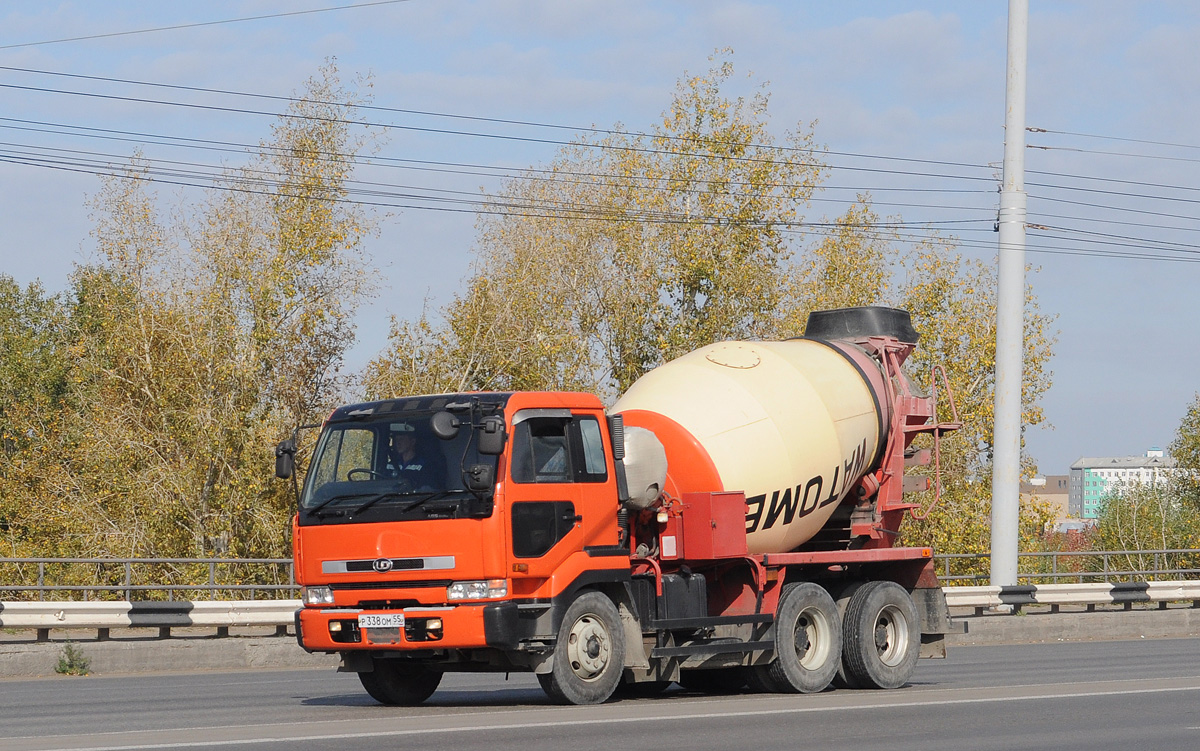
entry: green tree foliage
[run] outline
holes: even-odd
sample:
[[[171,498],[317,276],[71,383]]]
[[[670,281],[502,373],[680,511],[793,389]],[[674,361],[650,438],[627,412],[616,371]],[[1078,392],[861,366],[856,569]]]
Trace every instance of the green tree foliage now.
[[[762,91],[749,98],[727,99],[720,91],[734,73],[726,61],[704,76],[682,80],[671,105],[649,135],[616,132],[598,139],[585,137],[563,150],[548,168],[510,182],[480,219],[475,263],[464,292],[439,313],[414,322],[396,322],[390,347],[370,368],[366,385],[371,394],[469,388],[481,389],[570,388],[614,396],[651,368],[711,340],[774,336],[788,302],[779,283],[791,254],[789,239],[821,172],[808,131],[787,134],[780,149],[766,126],[768,96]]]
[[[1200,549],[1200,508],[1183,500],[1191,485],[1185,478],[1173,478],[1164,482],[1129,484],[1115,488],[1102,502],[1096,530],[1095,545],[1098,550],[1117,551]],[[1192,568],[1200,566],[1200,557],[1186,554],[1168,554],[1156,558],[1129,554],[1122,563],[1131,571],[1144,571],[1156,568]]]
[[[1200,508],[1200,393],[1198,393],[1182,419],[1170,448],[1170,455],[1175,461],[1182,474],[1180,483],[1181,491],[1196,505]]]
[[[353,127],[357,94],[344,88],[331,64],[309,82],[247,168],[229,171],[204,202],[163,215],[136,158],[124,177],[107,180],[92,201],[97,261],[74,274],[73,300],[58,351],[70,365],[56,383],[62,405],[41,457],[46,478],[34,491],[7,483],[2,497],[23,497],[15,521],[25,542],[46,555],[177,557],[221,555],[245,557],[286,555],[291,500],[285,484],[273,481],[271,446],[299,423],[314,421],[342,396],[341,358],[353,339],[352,314],[370,285],[361,242],[373,229],[368,217],[344,199],[354,153],[366,143]]]
[[[707,75],[682,79],[660,122],[645,136],[618,130],[601,138],[583,136],[546,167],[510,182],[495,201],[495,212],[481,216],[474,263],[463,293],[441,310],[428,311],[416,321],[395,321],[388,348],[370,364],[365,383],[371,397],[475,389],[582,389],[612,400],[649,369],[704,344],[725,339],[779,338],[800,335],[811,310],[887,303],[909,309],[923,338],[909,369],[925,387],[934,364],[943,364],[965,427],[942,445],[944,498],[927,523],[910,526],[908,541],[931,543],[944,551],[985,551],[988,545],[995,320],[995,273],[989,265],[962,257],[949,237],[904,250],[864,194],[845,214],[830,221],[807,223],[803,212],[825,172],[809,126],[799,125],[777,143],[768,127],[768,95],[764,88],[750,98],[732,98],[723,93],[733,80],[733,65],[719,58]],[[1031,289],[1026,314],[1025,425],[1041,423],[1040,399],[1049,385],[1048,361],[1053,341],[1052,318],[1040,313]],[[1040,533],[1049,511],[1031,506],[1023,516],[1030,541]],[[817,238],[808,242],[800,231],[810,224]]]
[[[0,275],[0,383],[0,546],[0,555],[20,556],[36,552],[26,541],[25,521],[29,515],[28,499],[40,496],[49,469],[55,461],[55,437],[61,429],[68,397],[68,328],[69,306],[62,296],[50,296],[36,283],[23,289],[10,277]]]

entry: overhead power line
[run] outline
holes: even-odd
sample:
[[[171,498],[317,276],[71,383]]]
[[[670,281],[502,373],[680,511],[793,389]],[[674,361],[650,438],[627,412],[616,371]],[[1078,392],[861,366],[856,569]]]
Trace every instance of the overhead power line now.
[[[1200,162],[1200,158],[1180,157],[1139,153],[1109,151],[1074,147],[1063,147],[1029,144],[1026,148],[1048,151],[1057,151],[1134,158],[1176,162],[1193,163]]]
[[[651,138],[679,142],[697,140],[692,138],[586,126],[581,126],[393,107],[370,104],[307,99],[299,97],[111,77],[71,73],[13,66],[0,66],[0,70],[73,79],[258,99],[291,103],[306,102],[314,104],[406,115],[607,135],[617,135],[633,138]],[[792,147],[757,144],[738,144],[748,147],[852,158],[894,161],[962,168],[984,168],[988,165],[963,162]],[[1029,174],[1185,191],[1200,191],[1200,187],[1165,184],[1049,171],[1029,170]],[[1039,128],[1028,128],[1031,132],[1069,135],[1191,148],[1200,148],[1189,145],[1050,130]],[[260,115],[281,116],[277,113],[230,107],[229,111]],[[189,103],[131,98],[136,101],[179,106],[193,106]],[[368,123],[376,127],[411,129],[407,126],[383,123]],[[489,136],[487,134],[432,130],[453,135]],[[83,96],[113,96],[94,92],[61,92]],[[1068,186],[1031,183],[1038,187],[1068,188]],[[846,165],[825,165],[832,169],[857,169]],[[1033,146],[1029,148],[1060,149],[1067,151],[1067,147]],[[1116,152],[1096,152],[1115,155],[1138,156]],[[553,140],[548,142],[563,145],[573,142]],[[60,92],[58,90],[30,87],[40,91]],[[931,173],[912,173],[927,177]],[[906,174],[903,170],[889,174]]]
[[[186,177],[170,176],[157,177],[122,173],[121,177],[142,181],[201,188],[213,188],[234,192],[274,196],[303,198],[384,208],[538,218],[556,218],[573,217],[605,221],[644,221],[648,223],[714,225],[724,223],[720,218],[673,216],[636,217],[609,211],[595,212],[576,206],[552,207],[450,199],[433,205],[401,202],[403,196],[396,196],[391,200],[370,200],[281,194],[256,181],[248,181],[246,185],[214,185],[189,181]],[[1043,254],[1148,261],[1200,263],[1200,252],[1178,250],[1175,255],[1167,255],[1162,248],[1146,248],[1147,252],[1083,248],[1072,246],[1029,244],[1028,251]],[[959,247],[987,252],[995,252],[994,241],[951,238],[928,232],[915,234],[909,229],[885,226],[876,228],[860,227],[864,235],[881,240],[917,244],[932,242],[950,242]],[[835,223],[784,223],[762,222],[760,224],[775,226],[786,232],[804,231],[816,235],[832,235],[843,228]],[[72,172],[106,176],[118,176],[114,172],[65,164],[55,165],[42,163],[32,165]],[[0,156],[0,162],[19,164],[32,164],[26,160]],[[974,231],[991,235],[989,226]]]
[[[231,190],[250,184],[272,189],[283,184],[283,175],[267,169],[243,168],[235,173],[229,173],[214,165],[170,160],[151,160],[132,169],[106,161],[87,158],[87,151],[53,149],[67,154],[46,154],[0,149],[0,157],[11,163],[84,172],[105,176],[158,182],[210,189]],[[465,204],[472,206],[538,208],[566,208],[573,212],[609,212],[605,205],[550,198],[528,198],[518,194],[499,194],[349,179],[342,184],[347,197],[343,202],[379,206],[375,201],[358,200],[358,196],[396,200]],[[728,218],[713,216],[691,216],[677,212],[647,211],[642,214],[647,221],[725,223]],[[988,219],[957,219],[937,221],[880,221],[875,226],[888,228],[989,223]],[[765,224],[783,227],[842,226],[837,222],[763,220]],[[423,208],[415,205],[396,206],[396,208]]]
[[[1159,141],[1126,137],[1085,133],[1081,132],[1065,131],[1032,127],[1026,128],[1030,132],[1105,140],[1153,145],[1177,148],[1200,150],[1200,145]]]
[[[460,213],[516,216],[530,218],[580,218],[605,221],[638,221],[647,223],[719,225],[728,221],[722,217],[688,216],[678,213],[651,212],[641,215],[613,212],[610,207],[558,201],[540,203],[516,200],[513,196],[480,196],[468,198],[419,195],[351,188],[347,193],[362,198],[326,197],[317,199],[367,206]],[[111,165],[91,165],[0,154],[0,161],[168,184],[218,189],[236,192],[289,197],[278,192],[278,182],[258,175],[219,185],[196,182],[198,175],[184,170],[161,170],[156,174],[130,174]],[[1055,255],[1088,256],[1131,260],[1200,261],[1200,245],[1168,248],[1157,245],[1100,242],[1118,249],[1041,244],[1030,246],[1030,251]],[[929,232],[912,233],[921,223],[884,223],[856,229],[876,239],[916,244],[951,239]],[[837,222],[764,222],[759,223],[787,232],[802,231],[820,236],[832,234],[845,228]],[[953,238],[954,245],[985,252],[995,250],[991,241]],[[990,233],[990,227],[962,227],[959,231]],[[1046,239],[1071,241],[1079,239],[1047,234]],[[980,220],[961,220],[963,224],[988,222]],[[1048,228],[1069,232],[1077,232],[1071,228]],[[198,177],[208,180],[212,174],[204,173]],[[1083,242],[1096,243],[1085,237]]]
[[[975,169],[990,169],[989,165],[942,160],[832,151],[810,147],[793,147],[759,143],[737,143],[717,141],[706,137],[675,136],[592,126],[581,126],[423,110],[391,107],[366,103],[353,103],[175,84],[61,72],[11,66],[0,66],[0,70],[94,81],[261,99],[291,103],[302,102],[344,108],[353,107],[357,109],[408,115],[567,131],[575,133],[586,133],[637,138],[650,138],[679,143],[700,141],[707,145],[732,146],[787,152],[872,159]],[[369,123],[379,127],[388,127],[377,123]],[[557,141],[552,143],[575,143]]]
[[[665,183],[668,178],[653,178],[636,175],[526,167],[515,168],[492,165],[379,156],[365,157],[326,152],[314,152],[314,156],[323,160],[400,169],[507,179],[531,179],[564,183],[578,182],[561,176],[604,179],[609,186],[643,187],[652,182]],[[6,129],[139,144],[151,144],[180,148],[252,156],[265,151],[272,154],[284,151],[271,145],[173,136],[154,133],[109,129],[15,118],[0,117],[0,129]],[[940,188],[845,185],[800,185],[788,183],[766,183],[759,186],[765,188],[787,188],[806,187],[837,191],[934,193],[941,194],[991,194],[991,190],[980,188]],[[745,181],[696,178],[692,181],[699,186],[745,187],[751,184]],[[109,155],[113,157],[128,159],[128,155]]]
[[[204,22],[198,22],[132,30],[14,44],[0,46],[0,50],[12,49],[72,42],[110,38],[184,29],[205,27],[313,14],[368,7],[388,5],[408,2],[412,0],[377,0],[370,2],[286,12]]]
[[[307,99],[0,66],[0,70],[274,101],[301,102],[338,108],[355,108],[406,115],[482,122],[501,125],[611,134],[631,139],[625,143],[596,143],[449,128],[436,128],[257,109],[0,83],[5,88],[244,114],[288,117],[438,134],[667,154],[680,153],[676,150],[638,146],[638,139],[656,139],[658,143],[696,139],[554,124]],[[346,202],[370,206],[479,213],[537,212],[598,218],[607,207],[574,200],[534,199],[504,192],[495,193],[352,179],[346,181]],[[431,160],[320,154],[319,158],[348,163],[507,180],[531,180],[588,186],[666,191],[665,180],[633,175],[617,175],[595,172],[513,167]],[[1099,232],[1071,227],[1031,225],[1033,229],[1060,233],[1041,238],[1084,244],[1086,248],[1042,245],[1036,252],[1166,260],[1169,254],[1195,253],[1192,244]],[[272,146],[182,137],[13,118],[0,118],[0,128],[236,154],[253,158]],[[19,151],[6,151],[3,162],[121,177],[127,155],[27,144],[6,144]],[[146,158],[149,180],[188,187],[230,189],[217,183],[230,180],[228,167],[203,162]],[[741,148],[951,167],[955,169],[986,167],[967,163],[818,150],[810,148],[739,143]],[[752,186],[756,190],[804,187],[835,191],[981,194],[993,192],[985,188],[828,185],[801,186],[768,184]],[[920,170],[832,164],[817,166],[834,170],[993,184],[995,177]],[[1029,184],[1045,190],[1087,193],[1145,200],[1200,203],[1199,199],[1046,182]],[[919,221],[885,221],[878,226],[891,232],[914,227],[956,227],[965,232],[987,232],[991,220],[956,218]],[[1191,220],[1191,216],[1047,196],[1033,197],[1101,210]],[[1042,171],[1037,173],[1051,177],[1192,192],[1200,188]],[[872,206],[963,212],[995,211],[993,207],[871,201]],[[260,167],[241,167],[240,182],[268,191],[278,186],[278,176]],[[698,179],[690,189],[670,191],[678,195],[703,192],[703,186],[732,190],[751,186],[747,182]],[[1167,227],[1141,222],[1048,215],[1072,221],[1194,231],[1199,228]],[[662,212],[645,214],[644,221],[728,221],[720,217],[694,217]],[[818,233],[840,225],[824,222],[800,222],[791,229]],[[729,161],[775,161],[757,156],[729,156]],[[962,240],[964,247],[994,249],[990,242],[974,245]],[[924,239],[900,238],[902,242],[928,242],[931,235],[918,235]],[[812,201],[846,203],[840,199],[812,197]],[[751,190],[738,197],[754,197]],[[720,145],[707,140],[708,148]]]

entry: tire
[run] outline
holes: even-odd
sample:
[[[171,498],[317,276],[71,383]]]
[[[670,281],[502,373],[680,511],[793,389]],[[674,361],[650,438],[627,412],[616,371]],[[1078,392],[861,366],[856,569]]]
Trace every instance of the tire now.
[[[909,593],[898,584],[888,581],[871,581],[859,586],[850,597],[843,622],[843,670],[848,681],[862,688],[885,689],[899,688],[909,682],[919,658],[921,636],[917,610]]]
[[[560,703],[582,705],[603,703],[612,697],[621,679],[624,667],[625,640],[623,628],[615,605],[603,594],[593,591],[580,595],[567,609],[557,636],[552,672],[537,675],[540,683],[550,699]]]
[[[814,582],[786,584],[781,595],[775,621],[775,658],[770,664],[751,667],[747,677],[752,687],[774,693],[818,693],[829,687],[837,672],[842,650],[842,630],[836,604],[828,592]]]
[[[360,681],[370,696],[382,704],[392,706],[410,706],[422,703],[435,692],[442,678],[442,672],[432,670],[421,665],[413,664],[397,659],[373,659],[374,671],[358,673]]]
[[[859,581],[848,584],[835,594],[835,600],[843,626],[843,648],[837,671],[832,685],[838,689],[854,689],[861,688],[858,682],[848,675],[845,666],[845,655],[850,643],[845,634],[846,613],[852,594],[866,582]]]

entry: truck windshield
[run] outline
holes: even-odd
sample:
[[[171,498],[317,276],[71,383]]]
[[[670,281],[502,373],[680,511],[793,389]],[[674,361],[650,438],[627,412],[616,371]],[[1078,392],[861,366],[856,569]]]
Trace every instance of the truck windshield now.
[[[491,492],[473,491],[466,486],[464,472],[476,465],[486,465],[495,477],[496,457],[478,454],[474,431],[466,424],[452,440],[438,439],[429,428],[430,413],[406,413],[403,417],[388,415],[375,419],[329,423],[318,442],[300,500],[300,524],[486,516],[491,514]]]

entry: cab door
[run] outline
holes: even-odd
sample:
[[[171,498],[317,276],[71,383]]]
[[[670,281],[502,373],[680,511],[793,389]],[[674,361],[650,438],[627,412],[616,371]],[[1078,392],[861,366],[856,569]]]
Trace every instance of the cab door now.
[[[567,409],[526,409],[514,414],[507,488],[510,537],[509,556],[515,568],[531,578],[549,578],[567,557],[594,543],[591,539],[597,528],[615,523],[615,495],[611,503],[614,521],[597,518],[596,494],[605,492],[608,474],[599,421],[596,415],[574,415]]]

